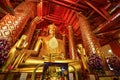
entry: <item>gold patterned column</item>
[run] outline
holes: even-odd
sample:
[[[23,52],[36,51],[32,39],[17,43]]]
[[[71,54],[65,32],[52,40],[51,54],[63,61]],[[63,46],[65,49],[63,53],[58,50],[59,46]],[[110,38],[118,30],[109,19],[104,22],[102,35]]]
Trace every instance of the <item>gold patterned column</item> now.
[[[68,26],[68,30],[69,38],[69,57],[74,60],[76,59],[76,52],[74,46],[74,42],[73,31],[72,26]]]
[[[7,39],[8,40],[10,45],[13,45],[16,41],[18,37],[19,37],[25,26],[28,20],[34,15],[35,3],[29,2],[27,1],[22,3],[14,9],[15,13],[15,15],[14,16],[9,14],[8,14],[1,19],[0,24],[0,37],[3,38]]]
[[[87,54],[88,55],[92,54],[96,54],[97,52],[98,56],[102,56],[100,55],[100,51],[99,48],[100,50],[100,45],[95,36],[90,29],[90,26],[88,22],[86,17],[81,14],[79,14],[79,18],[80,28],[81,33],[84,46],[85,50]]]

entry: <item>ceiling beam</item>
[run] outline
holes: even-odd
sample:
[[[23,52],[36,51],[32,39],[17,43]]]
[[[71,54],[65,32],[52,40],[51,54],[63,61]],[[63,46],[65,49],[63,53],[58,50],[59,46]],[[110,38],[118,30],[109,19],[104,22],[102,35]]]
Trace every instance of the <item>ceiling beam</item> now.
[[[75,2],[68,0],[62,0],[65,2],[75,6],[83,9],[88,9],[88,7],[81,4],[79,4]],[[59,0],[59,2],[60,2],[60,1]]]
[[[47,0],[58,5],[63,6],[69,9],[75,10],[76,11],[80,11],[82,9],[75,7],[74,7],[70,5],[68,5],[64,3],[54,0]]]
[[[120,32],[120,29],[118,29],[110,31],[97,34],[96,35],[97,37],[102,36],[108,36],[110,37],[115,36],[113,35],[117,33]]]
[[[92,8],[94,9],[92,10],[94,10],[104,18],[104,19],[108,20],[108,18],[99,10],[93,5],[89,2],[87,1],[83,1]]]
[[[60,20],[57,19],[48,15],[48,16],[42,18],[45,19],[55,22],[64,23],[66,23],[64,21]]]
[[[102,32],[115,25],[116,25],[116,23],[120,24],[119,22],[120,20],[120,10],[118,11],[113,15],[109,18],[109,20],[99,25],[94,31],[94,33],[98,33]]]

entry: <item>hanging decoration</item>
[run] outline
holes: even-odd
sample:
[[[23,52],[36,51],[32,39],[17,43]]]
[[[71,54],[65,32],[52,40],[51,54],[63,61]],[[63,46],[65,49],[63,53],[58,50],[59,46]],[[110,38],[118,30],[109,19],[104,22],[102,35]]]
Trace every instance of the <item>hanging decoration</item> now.
[[[8,40],[2,39],[0,39],[0,67],[2,67],[2,66],[6,60],[7,59],[7,55],[10,49],[10,47],[7,41]]]
[[[101,58],[96,54],[91,54],[88,58],[88,64],[91,71],[92,72],[103,73],[103,63]]]

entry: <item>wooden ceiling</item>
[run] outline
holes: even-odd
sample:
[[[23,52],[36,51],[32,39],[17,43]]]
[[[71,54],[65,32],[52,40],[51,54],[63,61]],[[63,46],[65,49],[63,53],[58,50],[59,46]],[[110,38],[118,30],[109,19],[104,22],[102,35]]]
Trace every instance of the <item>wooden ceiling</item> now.
[[[74,35],[76,41],[74,42],[80,43],[82,42],[81,35],[79,28],[79,23],[78,19],[77,14],[81,13],[85,16],[86,16],[90,24],[90,27],[92,31],[93,31],[100,42],[101,45],[104,45],[109,43],[109,42],[117,39],[120,38],[120,0],[27,0],[25,1],[30,1],[35,3],[39,5],[42,4],[42,6],[41,8],[37,8],[42,12],[40,13],[35,12],[37,13],[35,14],[41,15],[44,20],[43,22],[37,25],[37,29],[44,31],[46,30],[46,26],[51,23],[54,23],[58,28],[58,33],[61,34],[66,34],[67,38],[68,36],[68,30],[67,32],[68,25],[71,25],[73,27]],[[10,0],[10,2],[13,8],[14,8],[18,5],[25,0]],[[5,15],[2,13],[0,14],[1,18]]]

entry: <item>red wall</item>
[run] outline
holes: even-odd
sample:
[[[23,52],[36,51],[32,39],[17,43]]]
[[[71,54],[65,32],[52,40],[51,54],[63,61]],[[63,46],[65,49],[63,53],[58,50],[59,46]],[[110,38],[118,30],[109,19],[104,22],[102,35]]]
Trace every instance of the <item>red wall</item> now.
[[[116,54],[119,58],[120,56],[120,43],[118,41],[114,41],[110,43],[111,48],[114,54]]]

